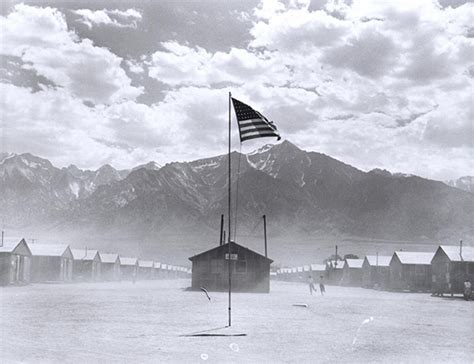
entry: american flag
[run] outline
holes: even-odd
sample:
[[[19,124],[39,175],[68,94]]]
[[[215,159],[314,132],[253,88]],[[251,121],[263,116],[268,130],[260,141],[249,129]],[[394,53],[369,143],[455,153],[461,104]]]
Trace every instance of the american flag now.
[[[268,137],[277,137],[279,141],[281,138],[275,125],[261,114],[249,106],[234,98],[232,100],[239,127],[240,138],[241,142],[255,138]]]

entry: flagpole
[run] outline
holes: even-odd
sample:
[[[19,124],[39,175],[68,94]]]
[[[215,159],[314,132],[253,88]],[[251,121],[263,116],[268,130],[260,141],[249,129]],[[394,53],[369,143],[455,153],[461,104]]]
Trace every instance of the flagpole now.
[[[229,119],[228,134],[228,326],[231,327],[231,230],[231,169],[231,92],[229,92],[229,104],[228,115]]]

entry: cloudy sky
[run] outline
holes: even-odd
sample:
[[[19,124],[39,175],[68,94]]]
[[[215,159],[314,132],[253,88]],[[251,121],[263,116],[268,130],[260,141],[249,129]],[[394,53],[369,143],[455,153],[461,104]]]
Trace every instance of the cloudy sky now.
[[[0,25],[0,82],[1,152],[30,152],[49,159],[58,166],[76,165],[92,170],[107,162],[118,168],[126,168],[152,160],[162,163],[189,160],[226,153],[228,93],[254,107],[275,122],[283,137],[303,149],[324,153],[364,170],[380,168],[443,180],[474,174],[473,78],[474,74],[474,4],[458,0],[431,0],[386,1],[352,0],[228,1],[71,1],[1,2]],[[242,150],[246,152],[273,140],[262,139],[245,143]],[[239,148],[238,140],[234,138],[234,148]]]

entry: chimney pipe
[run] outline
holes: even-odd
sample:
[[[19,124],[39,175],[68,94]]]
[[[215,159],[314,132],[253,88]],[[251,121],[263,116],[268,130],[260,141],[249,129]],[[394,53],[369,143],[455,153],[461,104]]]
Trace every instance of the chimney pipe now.
[[[221,217],[220,228],[220,237],[219,246],[223,245],[223,234],[224,220],[224,216],[222,213]]]
[[[265,253],[265,257],[267,257],[267,237],[266,220],[266,215],[263,215],[264,234],[264,243]]]
[[[461,261],[463,261],[462,250],[463,246],[462,245],[463,243],[461,239],[460,242],[460,254],[459,252]]]

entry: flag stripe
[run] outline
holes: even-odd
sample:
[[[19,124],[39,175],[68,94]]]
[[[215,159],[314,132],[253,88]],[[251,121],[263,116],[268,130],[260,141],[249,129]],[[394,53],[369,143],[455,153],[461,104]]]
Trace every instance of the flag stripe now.
[[[241,141],[251,140],[252,139],[264,137],[279,137],[279,135],[278,135],[274,133],[266,135],[258,134],[247,136],[243,136],[241,137]]]
[[[256,127],[241,128],[240,130],[241,135],[242,134],[255,131],[262,132],[266,131],[276,134],[274,133],[278,133],[276,131],[266,126],[258,126]]]
[[[238,123],[241,130],[245,128],[260,127],[264,127],[268,129],[275,130],[277,129],[272,125],[264,122],[260,122],[256,121],[255,122],[247,123],[249,122],[242,123],[240,122]]]
[[[274,133],[275,132],[265,131],[254,131],[252,132],[242,133],[241,136],[242,139],[248,137],[246,136],[255,135],[261,135],[262,137],[267,136],[273,136],[278,137],[278,134]]]
[[[238,123],[240,127],[255,126],[269,126],[267,122],[261,121],[259,120],[261,119],[251,119],[251,121],[239,122]]]
[[[246,136],[250,134],[271,135],[279,136],[278,135],[278,134],[271,130],[247,130],[242,132],[239,134],[243,137]]]
[[[241,127],[240,130],[242,132],[257,130],[269,130],[274,132],[276,131],[267,127],[269,126],[250,126],[246,127]]]
[[[280,136],[275,125],[261,114],[247,105],[233,98],[232,99],[238,123],[241,142],[251,139],[263,137],[277,137],[279,141]]]

